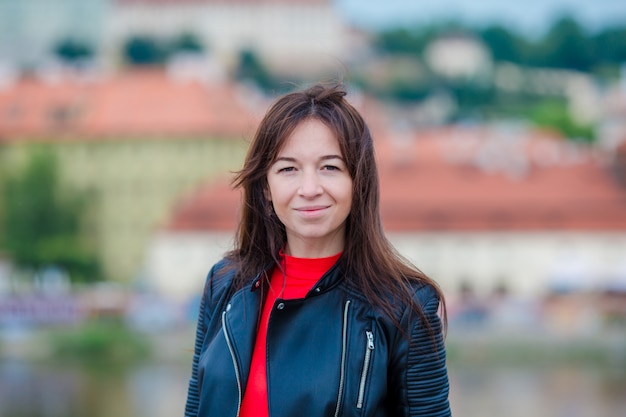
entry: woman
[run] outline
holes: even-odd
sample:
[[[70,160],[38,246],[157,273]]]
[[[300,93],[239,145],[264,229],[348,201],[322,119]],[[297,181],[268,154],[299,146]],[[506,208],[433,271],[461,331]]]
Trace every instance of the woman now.
[[[393,249],[383,234],[379,212],[379,187],[372,139],[362,116],[345,100],[342,86],[317,86],[279,98],[262,119],[234,185],[243,189],[243,205],[235,248],[209,272],[201,305],[185,416],[245,416],[450,416],[442,323],[437,312],[444,298],[434,282],[403,260]]]

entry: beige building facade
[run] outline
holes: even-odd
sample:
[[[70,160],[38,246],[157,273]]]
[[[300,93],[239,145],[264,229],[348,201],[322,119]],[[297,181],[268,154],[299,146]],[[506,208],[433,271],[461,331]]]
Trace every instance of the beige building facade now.
[[[218,0],[171,1],[131,0],[118,0],[108,20],[105,42],[105,51],[112,56],[118,53],[126,40],[135,35],[155,36],[166,39],[189,33],[198,36],[210,54],[229,70],[236,64],[241,50],[254,50],[267,66],[275,70],[287,70],[299,73],[318,70],[330,66],[339,67],[339,60],[345,59],[347,30],[331,0],[274,0],[256,1],[236,0],[232,1]]]
[[[45,147],[55,155],[59,164],[62,183],[64,187],[87,193],[89,214],[88,230],[94,241],[107,278],[126,283],[142,274],[145,247],[157,228],[162,225],[178,200],[191,191],[200,183],[216,175],[222,175],[239,167],[246,149],[246,143],[241,140],[220,138],[198,137],[194,138],[152,138],[148,140],[135,138],[121,138],[114,140],[68,140],[43,143],[25,142],[4,144],[0,153],[0,162],[6,171],[14,171],[22,167],[34,149]]]
[[[105,278],[127,283],[142,274],[146,244],[166,220],[178,201],[200,184],[218,175],[224,175],[240,167],[257,119],[246,102],[247,95],[231,84],[212,85],[192,80],[182,81],[171,78],[165,71],[147,70],[89,82],[69,79],[50,84],[43,81],[23,80],[0,92],[0,113],[7,115],[0,123],[0,165],[5,176],[23,168],[34,150],[45,148],[57,158],[62,186],[85,193],[88,198],[88,231],[104,268]]]

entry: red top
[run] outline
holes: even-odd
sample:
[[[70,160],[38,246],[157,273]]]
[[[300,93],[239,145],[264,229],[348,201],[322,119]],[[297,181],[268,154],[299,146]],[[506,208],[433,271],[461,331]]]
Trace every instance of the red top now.
[[[270,281],[270,287],[264,304],[251,362],[249,377],[242,403],[239,417],[268,417],[268,405],[266,371],[266,342],[267,328],[270,314],[277,299],[292,299],[303,298],[321,277],[326,272],[335,264],[342,253],[333,256],[324,258],[298,258],[287,255],[282,256],[285,273],[284,280],[282,271],[278,268],[274,268]]]

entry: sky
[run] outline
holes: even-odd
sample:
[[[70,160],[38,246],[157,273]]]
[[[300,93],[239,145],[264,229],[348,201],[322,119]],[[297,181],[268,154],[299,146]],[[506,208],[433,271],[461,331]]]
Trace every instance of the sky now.
[[[617,25],[626,26],[626,0],[525,0],[519,1],[503,0],[334,0],[347,20],[359,26],[374,29],[416,23],[422,24],[444,20],[455,20],[481,26],[490,23],[497,23],[526,34],[540,36],[555,19],[567,13],[575,18],[588,29],[592,31],[608,26]]]

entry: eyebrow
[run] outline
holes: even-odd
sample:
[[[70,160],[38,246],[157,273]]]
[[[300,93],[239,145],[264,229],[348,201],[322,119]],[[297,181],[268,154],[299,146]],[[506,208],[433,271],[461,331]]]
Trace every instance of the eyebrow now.
[[[341,155],[336,155],[333,154],[329,155],[325,155],[320,158],[320,161],[332,160],[333,159],[338,159],[345,162],[343,157],[339,156]],[[278,157],[274,162],[284,161],[289,162],[296,162],[297,160],[296,158],[290,157]]]

